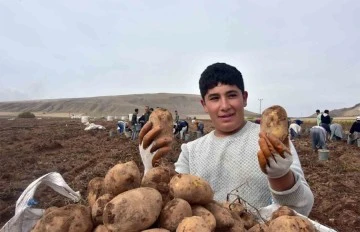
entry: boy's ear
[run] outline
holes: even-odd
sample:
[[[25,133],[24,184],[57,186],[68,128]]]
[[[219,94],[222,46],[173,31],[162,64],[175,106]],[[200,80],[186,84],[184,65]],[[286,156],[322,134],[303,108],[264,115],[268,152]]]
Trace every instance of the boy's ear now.
[[[208,113],[207,107],[204,99],[201,99],[201,103],[203,107],[205,112]]]
[[[248,106],[247,105],[248,92],[247,91],[243,91],[245,92],[241,95],[243,96],[244,107]]]

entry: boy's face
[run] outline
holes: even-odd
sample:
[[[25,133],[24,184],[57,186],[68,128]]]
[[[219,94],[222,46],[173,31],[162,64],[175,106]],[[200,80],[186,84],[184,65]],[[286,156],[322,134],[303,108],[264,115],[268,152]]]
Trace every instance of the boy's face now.
[[[228,85],[219,83],[215,88],[209,89],[203,100],[201,102],[205,110],[209,115],[215,128],[215,134],[218,136],[223,136],[230,135],[237,132],[244,124],[244,108],[247,104],[248,93],[245,90],[243,94],[240,89],[235,85]]]

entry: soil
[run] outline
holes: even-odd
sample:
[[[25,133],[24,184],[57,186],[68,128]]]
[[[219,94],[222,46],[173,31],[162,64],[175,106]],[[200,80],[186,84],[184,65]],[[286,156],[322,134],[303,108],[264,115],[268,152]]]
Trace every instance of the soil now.
[[[71,188],[80,192],[82,196],[86,198],[87,183],[93,178],[98,176],[102,177],[106,175],[107,170],[119,162],[134,160],[143,171],[138,151],[138,143],[116,133],[116,122],[99,121],[95,122],[106,127],[106,130],[90,131],[84,131],[85,126],[77,119],[58,119],[50,118],[41,120],[35,119],[18,119],[14,120],[0,119],[0,228],[14,215],[16,201],[24,190],[32,181],[49,172],[59,172]],[[330,157],[328,161],[319,161],[318,155],[312,152],[309,136],[305,133],[302,137],[293,141],[299,155],[306,178],[315,196],[315,203],[309,218],[342,232],[360,231],[360,149],[354,145],[349,145],[344,141],[337,141],[329,143]],[[51,206],[62,206],[70,203],[69,200],[55,193],[52,189],[40,186],[34,198],[38,203],[36,208],[45,208]],[[174,144],[173,151],[168,157],[167,161],[175,162],[180,151],[181,141],[177,139]],[[205,122],[205,131],[210,131],[212,127],[210,122]],[[304,131],[311,125],[303,125]]]

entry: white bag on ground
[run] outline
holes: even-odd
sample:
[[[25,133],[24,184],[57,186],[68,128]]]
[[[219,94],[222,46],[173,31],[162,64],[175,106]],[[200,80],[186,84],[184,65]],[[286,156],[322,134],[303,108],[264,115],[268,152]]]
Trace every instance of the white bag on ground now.
[[[50,173],[46,174],[31,183],[23,192],[16,202],[15,215],[1,228],[0,232],[29,232],[40,218],[43,214],[45,210],[41,209],[32,208],[28,204],[29,201],[32,200],[34,195],[37,188],[40,184],[46,185],[50,187],[55,191],[59,193],[64,196],[69,198],[75,202],[78,202],[81,198],[80,192],[76,192],[69,187],[63,178],[59,173],[55,172]]]
[[[270,220],[273,212],[277,210],[280,206],[279,204],[275,204],[275,203],[268,206],[264,207],[259,210],[261,217],[267,220]],[[297,213],[295,212],[298,216],[301,216],[307,218],[315,227],[319,232],[338,232],[335,230],[324,226],[317,222],[312,220],[305,216]]]

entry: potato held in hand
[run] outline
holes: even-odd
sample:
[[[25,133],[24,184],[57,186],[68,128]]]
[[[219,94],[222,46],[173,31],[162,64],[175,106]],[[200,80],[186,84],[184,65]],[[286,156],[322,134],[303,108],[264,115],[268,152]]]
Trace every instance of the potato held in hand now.
[[[173,119],[171,113],[167,110],[162,108],[158,108],[150,114],[149,121],[150,122],[146,123],[140,132],[139,136],[140,140],[140,145],[143,144],[144,149],[148,148],[154,141],[154,143],[151,152],[157,151],[152,160],[152,165],[155,166],[158,161],[171,150],[171,144],[173,140]]]
[[[270,134],[272,134],[288,147],[289,147],[288,125],[288,122],[286,110],[283,107],[276,105],[268,108],[263,111],[261,119],[260,130],[266,134],[272,133]]]

